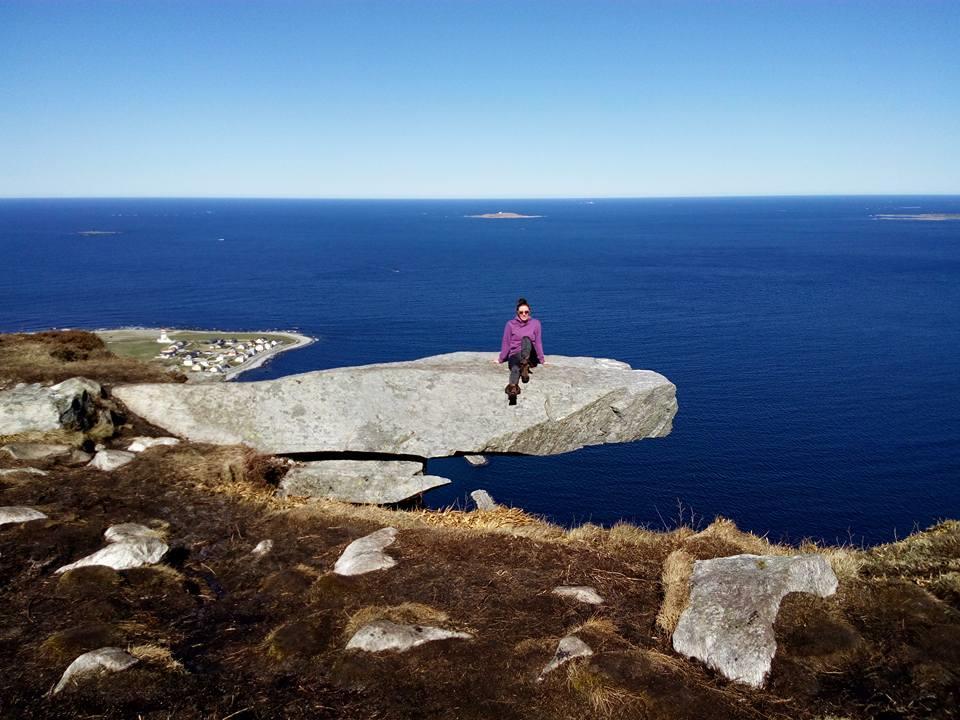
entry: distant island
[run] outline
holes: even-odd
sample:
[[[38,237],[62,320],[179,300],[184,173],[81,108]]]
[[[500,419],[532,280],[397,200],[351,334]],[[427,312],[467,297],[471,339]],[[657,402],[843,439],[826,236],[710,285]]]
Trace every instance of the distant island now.
[[[472,215],[465,216],[470,218],[493,219],[520,219],[539,218],[544,216],[538,215],[527,215],[510,212],[504,212],[500,212]]]
[[[876,219],[883,220],[929,221],[927,222],[952,221],[960,220],[960,214],[954,213],[925,213],[923,214],[879,214],[872,216]]]
[[[80,231],[76,234],[83,236],[113,235],[120,234],[120,232],[118,231],[89,230],[84,231]]]

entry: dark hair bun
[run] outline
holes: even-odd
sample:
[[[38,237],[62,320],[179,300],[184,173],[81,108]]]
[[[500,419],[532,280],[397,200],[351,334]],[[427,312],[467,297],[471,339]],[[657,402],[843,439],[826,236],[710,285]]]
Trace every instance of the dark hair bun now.
[[[523,297],[519,297],[521,298],[518,298],[516,306],[518,310],[520,306],[525,305],[529,305],[528,301]]]

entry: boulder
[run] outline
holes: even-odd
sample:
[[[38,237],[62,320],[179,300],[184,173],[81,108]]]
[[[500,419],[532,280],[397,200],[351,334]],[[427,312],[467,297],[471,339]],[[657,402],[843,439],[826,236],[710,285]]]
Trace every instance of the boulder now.
[[[92,468],[108,472],[112,471],[127,464],[136,458],[135,453],[121,450],[103,450],[98,452],[89,463],[88,466]]]
[[[543,669],[537,679],[538,682],[543,680],[544,676],[573,659],[579,657],[584,657],[592,655],[593,651],[586,643],[576,636],[570,635],[563,638],[559,641],[558,647],[553,658]]]
[[[55,572],[59,574],[78,567],[97,565],[107,566],[116,570],[122,570],[158,563],[168,550],[159,533],[144,526],[132,523],[125,523],[108,528],[104,535],[109,544],[100,550],[73,563],[61,567]]]
[[[837,590],[837,579],[829,564],[821,555],[811,554],[794,556],[770,556],[742,555],[695,562],[690,582],[690,596],[688,605],[681,615],[673,636],[673,647],[677,652],[700,660],[730,679],[756,687],[762,686],[770,669],[776,646],[773,627],[783,596],[792,592],[808,592],[825,598]]]
[[[101,395],[101,388],[97,383],[83,378],[72,378],[58,384],[48,387],[37,384],[19,385],[9,390],[0,391],[0,436],[48,432],[63,429],[83,431],[97,424],[99,417],[97,400]]]
[[[59,693],[72,681],[76,681],[87,675],[97,673],[122,671],[137,663],[137,659],[120,648],[114,647],[105,647],[80,655],[70,664],[53,690],[53,694]]]
[[[480,489],[470,492],[470,496],[478,510],[491,510],[496,509],[497,505],[493,498],[487,491]]]
[[[474,467],[480,467],[485,466],[489,464],[489,460],[483,455],[475,454],[464,455],[464,459],[465,459],[467,463]]]
[[[451,483],[447,478],[422,474],[424,467],[422,462],[365,460],[323,460],[297,465],[288,472],[280,483],[278,494],[282,496],[296,496],[319,497],[360,504],[387,504],[396,503],[418,495],[430,489]]]
[[[244,443],[266,454],[351,451],[407,455],[426,458],[464,453],[505,452],[546,455],[568,452],[587,445],[630,441],[669,434],[677,407],[674,384],[655,372],[631,369],[627,364],[609,359],[553,356],[524,389],[519,406],[508,410],[504,394],[505,370],[491,362],[491,353],[459,352],[412,361],[325,370],[255,383],[167,384],[128,385],[115,388],[114,393],[132,412],[172,433],[193,441],[220,444]]]
[[[274,547],[274,543],[272,539],[266,539],[261,541],[255,546],[251,552],[251,554],[258,558],[266,555],[270,553]]]
[[[26,522],[41,519],[48,517],[43,513],[28,507],[18,506],[8,506],[6,507],[0,507],[0,525]]]
[[[2,450],[15,459],[21,461],[43,460],[63,456],[71,452],[71,446],[62,444],[30,443],[13,443],[3,446]]]
[[[335,564],[334,573],[343,576],[351,576],[396,566],[396,560],[382,551],[395,541],[397,532],[396,528],[386,527],[350,543]]]
[[[167,437],[136,437],[127,448],[128,452],[138,453],[150,448],[158,446],[172,446],[180,443],[179,438]]]
[[[587,604],[592,604],[597,605],[602,604],[604,600],[593,587],[585,586],[558,586],[553,589],[552,593],[559,596],[572,599]]]
[[[351,638],[345,648],[363,650],[369,652],[380,652],[390,650],[402,652],[428,642],[453,638],[468,639],[474,637],[469,633],[445,630],[436,627],[417,625],[400,625],[384,619],[362,626]]]

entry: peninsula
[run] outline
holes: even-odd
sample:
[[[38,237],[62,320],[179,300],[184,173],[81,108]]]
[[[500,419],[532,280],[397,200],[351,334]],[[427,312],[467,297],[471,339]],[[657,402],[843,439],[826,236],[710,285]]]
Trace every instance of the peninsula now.
[[[122,328],[95,331],[110,351],[118,355],[160,364],[169,369],[175,369],[184,373],[190,382],[231,380],[246,371],[259,367],[275,356],[285,351],[298,349],[312,343],[314,339],[297,333],[282,331],[257,332],[208,331],[147,328]]]

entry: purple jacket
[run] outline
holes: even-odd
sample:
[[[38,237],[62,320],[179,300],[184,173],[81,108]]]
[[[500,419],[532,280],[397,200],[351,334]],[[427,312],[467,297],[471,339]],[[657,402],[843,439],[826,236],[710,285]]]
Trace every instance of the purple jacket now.
[[[499,358],[500,363],[506,361],[509,356],[520,352],[521,348],[522,338],[526,337],[530,338],[537,355],[539,363],[543,363],[545,359],[542,343],[541,325],[539,319],[533,318],[522,322],[518,317],[514,317],[506,323],[504,330]]]

